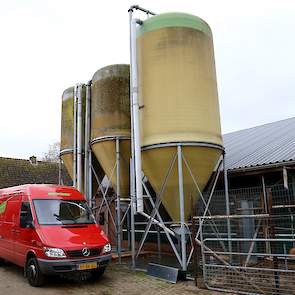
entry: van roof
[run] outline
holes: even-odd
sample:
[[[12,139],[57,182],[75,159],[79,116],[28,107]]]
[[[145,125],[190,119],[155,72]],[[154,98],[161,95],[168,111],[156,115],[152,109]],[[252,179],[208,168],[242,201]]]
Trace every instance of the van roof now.
[[[61,199],[82,200],[86,198],[82,195],[79,191],[72,187],[66,186],[46,184],[26,184],[28,185],[23,185],[1,189],[0,190],[0,198],[11,194],[15,194],[23,192],[27,194],[29,198],[34,199],[38,199],[42,198],[47,199]]]

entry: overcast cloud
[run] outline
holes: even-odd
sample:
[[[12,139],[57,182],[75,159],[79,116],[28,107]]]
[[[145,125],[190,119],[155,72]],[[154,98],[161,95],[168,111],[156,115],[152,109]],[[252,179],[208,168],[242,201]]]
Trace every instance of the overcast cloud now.
[[[209,23],[213,31],[222,126],[223,133],[246,128],[294,116],[295,104],[294,80],[295,76],[295,2],[291,0],[271,1],[181,0],[141,0],[137,1],[109,0],[104,1],[94,0],[0,0],[1,5],[0,16],[1,45],[0,54],[1,105],[0,110],[0,156],[27,158],[33,154],[39,157],[48,149],[49,144],[59,141],[60,135],[61,95],[64,89],[78,82],[87,82],[100,67],[116,63],[129,63],[128,7],[132,4],[138,4],[156,12],[180,11],[198,15]]]

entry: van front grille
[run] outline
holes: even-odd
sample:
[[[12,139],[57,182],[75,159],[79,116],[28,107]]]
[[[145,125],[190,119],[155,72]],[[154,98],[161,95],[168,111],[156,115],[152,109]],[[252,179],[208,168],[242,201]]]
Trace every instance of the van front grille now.
[[[83,257],[88,257],[99,256],[101,252],[101,248],[91,248],[93,249],[88,249],[90,250],[90,254],[87,256],[83,255],[82,250],[82,249],[77,250],[73,250],[67,251],[67,255],[72,258]]]
[[[72,266],[63,265],[61,266],[56,266],[52,267],[54,268],[54,270],[62,272],[65,271],[71,271],[72,270]]]

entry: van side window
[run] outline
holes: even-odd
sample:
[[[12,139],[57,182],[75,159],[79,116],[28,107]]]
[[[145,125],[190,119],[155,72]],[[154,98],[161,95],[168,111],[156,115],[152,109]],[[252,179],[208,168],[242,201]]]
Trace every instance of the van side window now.
[[[28,224],[32,222],[33,220],[30,206],[29,202],[23,202],[21,207],[20,216],[20,227],[22,228],[26,228]]]

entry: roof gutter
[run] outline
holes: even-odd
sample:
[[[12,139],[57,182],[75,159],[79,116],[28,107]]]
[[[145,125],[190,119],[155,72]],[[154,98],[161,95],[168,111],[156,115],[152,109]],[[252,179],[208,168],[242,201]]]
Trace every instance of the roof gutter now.
[[[275,163],[261,165],[246,167],[239,168],[233,169],[228,169],[228,174],[232,174],[244,172],[250,172],[260,170],[277,168],[281,168],[288,165],[295,165],[295,160],[291,160],[293,161],[286,161]]]

